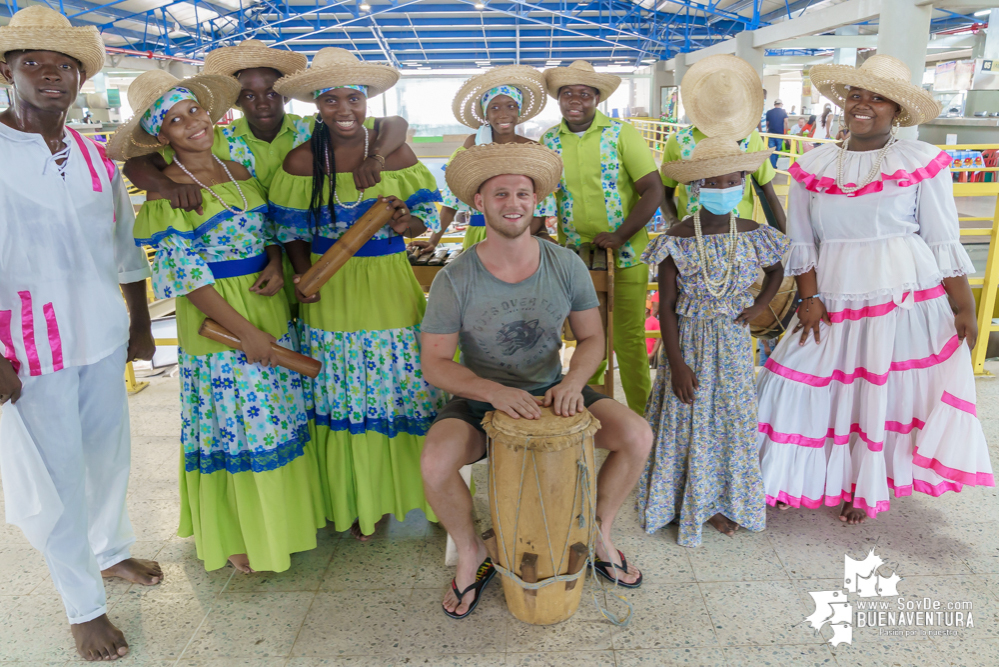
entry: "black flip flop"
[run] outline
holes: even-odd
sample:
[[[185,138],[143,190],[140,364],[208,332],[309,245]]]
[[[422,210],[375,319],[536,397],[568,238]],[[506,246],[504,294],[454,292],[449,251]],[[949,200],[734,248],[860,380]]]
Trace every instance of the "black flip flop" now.
[[[597,573],[612,583],[622,587],[632,589],[640,587],[643,580],[643,576],[640,572],[637,581],[629,583],[616,579],[612,576],[611,569],[617,569],[622,571],[627,574],[628,570],[627,561],[623,553],[618,549],[618,553],[621,559],[622,564],[618,565],[612,562],[596,560],[592,566]]]
[[[470,615],[476,608],[481,598],[482,593],[487,585],[496,574],[496,570],[490,558],[487,557],[479,567],[477,571],[475,581],[463,591],[459,591],[457,587],[454,579],[452,579],[451,586],[452,590],[459,601],[459,607],[464,594],[474,589],[476,593],[475,599],[467,611],[463,614],[459,615],[449,611],[442,605],[442,609],[446,615],[454,619],[463,619]]]

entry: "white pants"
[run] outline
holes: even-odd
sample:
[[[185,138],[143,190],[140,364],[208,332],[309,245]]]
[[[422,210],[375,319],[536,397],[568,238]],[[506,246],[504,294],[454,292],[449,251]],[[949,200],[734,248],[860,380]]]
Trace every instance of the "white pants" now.
[[[130,557],[129,549],[136,539],[127,515],[126,500],[130,462],[130,433],[126,390],[123,377],[127,346],[123,346],[103,360],[87,366],[69,368],[45,375],[22,378],[23,388],[15,407],[21,418],[28,436],[21,445],[36,448],[63,507],[44,543],[43,553],[54,583],[62,598],[71,624],[84,623],[105,614],[107,610],[101,571]],[[13,472],[3,469],[5,486]],[[48,484],[43,480],[35,480],[38,485]]]

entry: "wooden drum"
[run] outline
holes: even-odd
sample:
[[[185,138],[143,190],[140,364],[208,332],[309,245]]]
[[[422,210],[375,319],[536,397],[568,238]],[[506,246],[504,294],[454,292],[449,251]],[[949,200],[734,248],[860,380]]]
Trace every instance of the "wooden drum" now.
[[[794,307],[797,301],[797,291],[795,278],[789,276],[784,278],[778,291],[766,310],[750,322],[751,334],[757,338],[775,338],[785,331],[794,313]],[[762,287],[762,278],[751,285],[750,292],[755,298],[759,293]]]
[[[490,507],[495,541],[486,540],[502,578],[504,592],[509,610],[518,619],[538,626],[563,622],[574,614],[580,602],[587,559],[597,533],[595,512],[596,494],[596,473],[594,465],[594,434],[600,427],[599,421],[585,410],[571,417],[560,417],[544,406],[539,420],[514,419],[499,411],[487,413],[482,423],[488,437]]]

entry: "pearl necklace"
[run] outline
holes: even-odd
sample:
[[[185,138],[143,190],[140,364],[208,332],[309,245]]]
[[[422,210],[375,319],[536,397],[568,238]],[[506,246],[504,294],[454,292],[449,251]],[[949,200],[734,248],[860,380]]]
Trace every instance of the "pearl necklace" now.
[[[358,197],[357,201],[352,204],[345,204],[339,199],[334,186],[334,199],[336,204],[348,209],[354,209],[360,204],[363,198],[365,190],[363,189],[359,191]],[[325,164],[328,177],[335,180],[336,175],[331,172],[330,157],[330,153],[333,149],[329,147],[325,156]],[[367,157],[369,145],[369,134],[367,128],[362,127],[364,134],[364,155]]]
[[[737,218],[733,210],[730,214],[730,228],[728,238],[728,251],[721,280],[714,280],[709,273],[709,258],[705,247],[700,220],[700,208],[694,214],[694,222],[695,238],[700,265],[703,271],[705,287],[710,295],[717,299],[723,298],[730,289],[736,262],[737,240]]]
[[[221,165],[230,181],[234,184],[243,202],[243,209],[239,210],[230,206],[217,194],[207,186],[200,181],[186,168],[176,156],[174,158],[174,163],[190,178],[199,186],[203,189],[208,191],[227,210],[232,213],[237,214],[245,213],[248,209],[248,202],[239,184],[228,169],[223,161],[213,154],[212,156],[217,163]]]
[[[843,174],[845,159],[850,139],[848,136],[840,147],[837,159],[837,166],[836,185],[843,192],[847,194],[851,194],[865,187],[875,180],[880,175],[882,163],[887,152],[897,140],[893,132],[884,146],[878,152],[870,171],[862,180],[859,184],[851,185],[845,184]]]

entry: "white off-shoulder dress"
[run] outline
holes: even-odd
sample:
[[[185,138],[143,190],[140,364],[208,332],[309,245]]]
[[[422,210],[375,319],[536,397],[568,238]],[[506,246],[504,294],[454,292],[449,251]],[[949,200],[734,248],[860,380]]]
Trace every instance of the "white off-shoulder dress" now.
[[[917,491],[934,496],[969,485],[994,486],[986,440],[976,414],[974,380],[969,347],[959,339],[942,279],[971,273],[974,267],[961,244],[948,155],[927,143],[906,140],[895,143],[886,154],[879,179],[848,196],[835,185],[838,148],[829,144],[808,152],[792,167],[787,229],[792,242],[786,273],[794,276],[816,269],[819,292],[833,324],[820,326],[820,341],[799,345],[800,335],[786,335],[766,364],[757,382],[760,459],[767,502],[814,508],[849,501],[872,517],[890,507],[890,493],[899,498]],[[856,183],[869,172],[878,152],[847,152],[843,171],[846,183]]]

